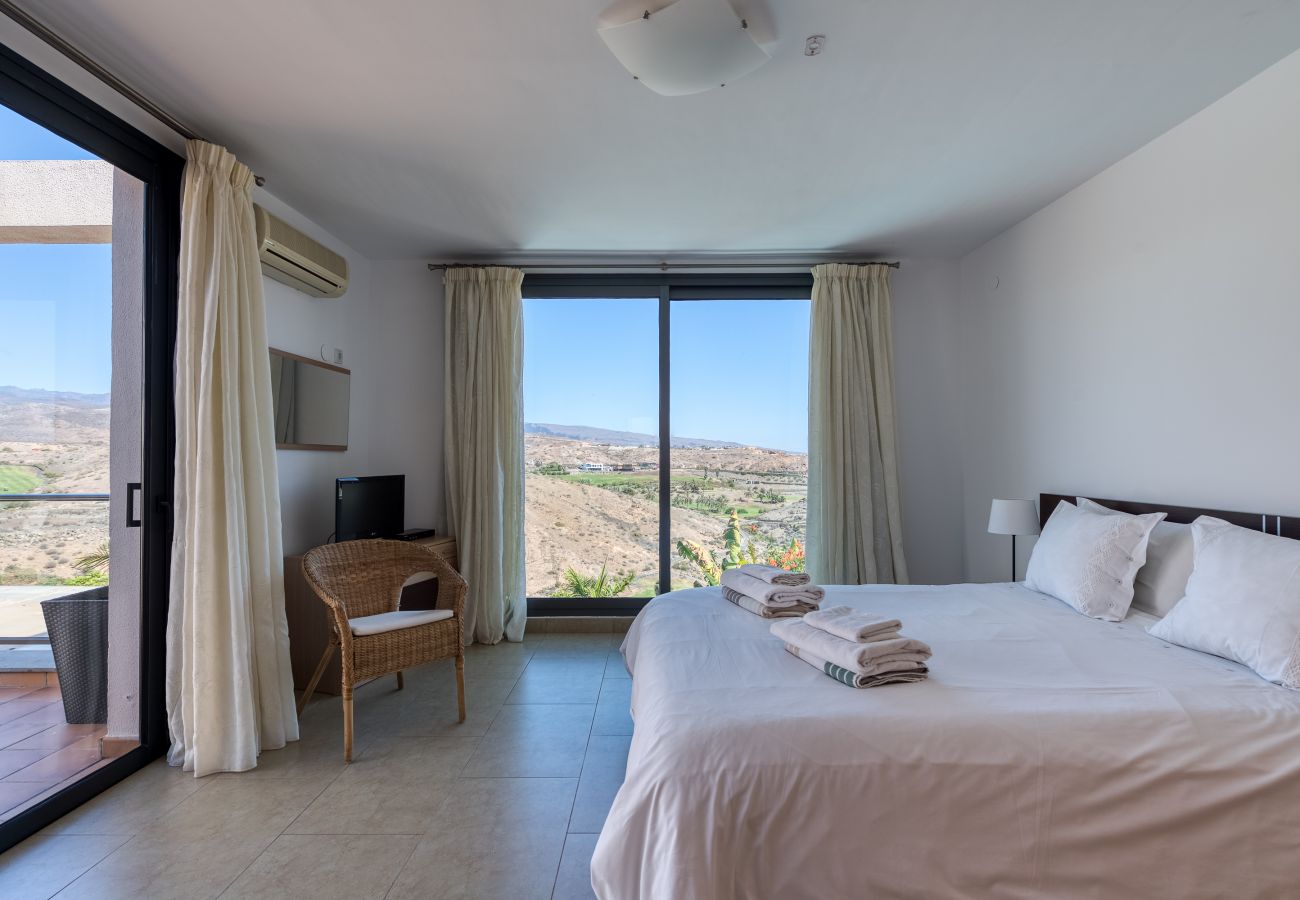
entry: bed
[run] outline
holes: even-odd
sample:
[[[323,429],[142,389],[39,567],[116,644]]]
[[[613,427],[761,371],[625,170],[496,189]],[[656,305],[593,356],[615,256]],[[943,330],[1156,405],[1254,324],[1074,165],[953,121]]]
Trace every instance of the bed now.
[[[1236,663],[1167,644],[1145,633],[1152,618],[1136,612],[1120,623],[1099,622],[1015,583],[932,587],[830,587],[824,606],[845,604],[899,617],[906,633],[934,647],[929,681],[857,691],[839,684],[783,651],[765,621],[725,601],[716,587],[678,591],[654,599],[635,621],[622,648],[632,681],[633,736],[626,774],[592,858],[592,883],[601,900],[720,898],[957,897],[1235,898],[1300,896],[1300,694],[1268,683]]]

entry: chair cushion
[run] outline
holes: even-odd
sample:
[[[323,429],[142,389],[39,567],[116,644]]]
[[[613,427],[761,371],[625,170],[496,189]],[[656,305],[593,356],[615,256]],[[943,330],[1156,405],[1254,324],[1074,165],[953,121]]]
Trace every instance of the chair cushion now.
[[[450,610],[401,610],[350,619],[349,624],[352,634],[358,636],[368,636],[423,625],[451,618],[454,613]]]

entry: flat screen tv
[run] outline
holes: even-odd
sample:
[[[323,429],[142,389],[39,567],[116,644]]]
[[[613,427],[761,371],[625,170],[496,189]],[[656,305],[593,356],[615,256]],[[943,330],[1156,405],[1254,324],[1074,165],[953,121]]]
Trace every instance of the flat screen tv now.
[[[404,475],[345,477],[336,479],[335,540],[339,542],[367,538],[390,538],[404,531]]]

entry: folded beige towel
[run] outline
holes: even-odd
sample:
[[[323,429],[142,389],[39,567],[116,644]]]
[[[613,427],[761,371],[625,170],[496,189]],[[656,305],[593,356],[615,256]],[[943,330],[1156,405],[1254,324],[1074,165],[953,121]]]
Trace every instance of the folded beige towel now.
[[[867,688],[892,683],[915,683],[925,680],[929,670],[924,665],[910,665],[905,668],[887,672],[871,674],[865,674],[844,668],[820,658],[808,651],[788,643],[785,646],[786,651],[840,682],[855,688]]]
[[[810,576],[805,573],[796,573],[774,566],[753,563],[740,566],[739,571],[771,584],[776,584],[794,586],[804,585],[810,583]]]
[[[815,605],[798,604],[784,607],[777,607],[771,606],[723,586],[723,595],[727,600],[748,611],[765,618],[797,617],[816,609]]]
[[[804,619],[807,624],[849,641],[858,642],[868,642],[885,640],[898,637],[898,633],[901,628],[901,622],[896,619],[887,619],[870,613],[857,610],[847,606],[841,606],[812,612]]]
[[[901,637],[889,640],[864,643],[848,641],[806,624],[800,619],[788,619],[773,623],[770,631],[783,641],[843,667],[864,674],[877,674],[886,670],[895,663],[924,664],[933,653],[922,641]]]
[[[811,584],[796,586],[773,584],[743,572],[738,568],[723,571],[721,581],[722,585],[770,606],[785,607],[803,604],[817,606],[825,595],[823,589]]]

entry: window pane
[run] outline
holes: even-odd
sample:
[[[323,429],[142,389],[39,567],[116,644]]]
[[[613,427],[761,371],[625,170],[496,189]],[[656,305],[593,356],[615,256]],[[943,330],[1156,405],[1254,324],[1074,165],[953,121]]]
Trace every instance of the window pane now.
[[[144,183],[0,105],[0,317],[7,339],[0,355],[0,645],[0,682],[9,678],[25,705],[32,752],[6,780],[26,786],[0,796],[0,822],[5,822],[102,766],[97,740],[111,734],[122,749],[139,730],[141,572],[140,529],[128,529],[122,505],[126,484],[141,481],[143,371]],[[70,724],[80,729],[78,745],[92,748],[59,764],[57,735]]]
[[[527,594],[536,597],[649,597],[655,595],[658,578],[658,299],[526,299],[524,303],[525,529]]]
[[[807,404],[809,300],[754,300],[750,301],[674,301],[671,309],[672,535],[672,588],[716,584],[722,570],[747,561],[768,562],[802,572],[807,490]]]

